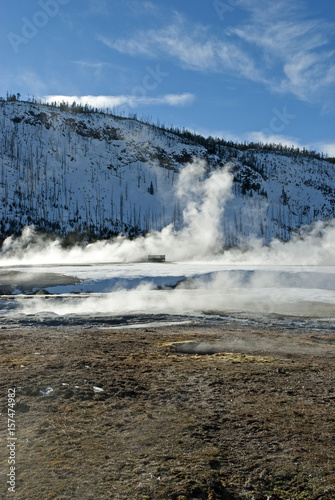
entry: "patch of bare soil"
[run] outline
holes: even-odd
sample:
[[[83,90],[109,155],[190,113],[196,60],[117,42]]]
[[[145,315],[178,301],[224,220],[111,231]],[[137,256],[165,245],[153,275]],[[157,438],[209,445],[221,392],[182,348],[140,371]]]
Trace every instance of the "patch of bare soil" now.
[[[291,331],[266,331],[237,327],[235,331],[197,326],[174,326],[165,328],[108,330],[58,329],[0,329],[1,364],[0,411],[0,492],[1,498],[15,498],[19,500],[54,499],[168,499],[175,500],[198,499],[265,499],[326,500],[335,499],[335,429],[334,338],[320,335],[299,335]],[[7,393],[10,388],[15,389],[15,494],[7,491],[9,442]]]

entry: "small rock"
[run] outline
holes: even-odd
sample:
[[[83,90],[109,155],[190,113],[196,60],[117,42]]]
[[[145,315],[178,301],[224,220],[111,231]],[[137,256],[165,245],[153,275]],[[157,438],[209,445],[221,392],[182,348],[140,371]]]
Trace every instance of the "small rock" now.
[[[53,392],[53,388],[49,387],[45,388],[47,389],[41,389],[40,392],[42,395],[46,395],[52,392]]]
[[[26,413],[30,411],[30,406],[28,404],[21,402],[16,402],[15,407],[15,412]]]
[[[74,394],[74,393],[71,389],[67,388],[69,389],[66,389],[63,395],[64,399],[68,399],[72,397]]]
[[[105,391],[101,388],[99,387],[93,387],[93,391],[96,393],[101,393]]]

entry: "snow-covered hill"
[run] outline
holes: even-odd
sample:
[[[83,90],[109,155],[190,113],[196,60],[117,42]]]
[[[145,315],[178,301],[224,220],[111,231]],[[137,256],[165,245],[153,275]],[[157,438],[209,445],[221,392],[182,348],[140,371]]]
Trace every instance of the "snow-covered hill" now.
[[[335,165],[327,161],[300,154],[262,149],[256,150],[221,145],[214,150],[177,134],[131,119],[120,118],[102,113],[62,111],[58,108],[33,103],[0,101],[0,232],[2,237],[20,232],[24,226],[31,225],[63,235],[70,233],[86,233],[101,238],[122,232],[135,235],[143,231],[159,230],[171,223],[180,228],[182,222],[183,202],[174,195],[180,170],[195,157],[207,160],[209,170],[221,168],[229,161],[234,178],[233,197],[226,203],[222,223],[222,230],[227,245],[234,245],[244,238],[254,234],[268,242],[273,238],[289,239],[292,230],[315,221],[333,218],[335,214],[335,188],[334,181]]]

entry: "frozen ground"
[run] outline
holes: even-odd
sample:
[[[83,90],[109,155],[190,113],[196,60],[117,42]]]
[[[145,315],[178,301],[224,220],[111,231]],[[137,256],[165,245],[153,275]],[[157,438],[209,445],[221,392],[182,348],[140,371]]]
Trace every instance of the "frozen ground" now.
[[[335,330],[335,266],[271,266],[225,265],[213,262],[153,263],[142,263],[51,266],[2,267],[0,273],[0,287],[4,291],[0,303],[0,314],[3,322],[8,321],[25,322],[29,319],[87,321],[88,317],[104,319],[111,324],[130,324],[183,321],[241,321],[283,323],[293,326]],[[42,289],[51,295],[31,295]]]

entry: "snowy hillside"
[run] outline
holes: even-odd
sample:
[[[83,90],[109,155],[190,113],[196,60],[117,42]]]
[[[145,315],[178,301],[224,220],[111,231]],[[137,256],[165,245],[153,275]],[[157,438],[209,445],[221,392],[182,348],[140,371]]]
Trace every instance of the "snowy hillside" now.
[[[34,224],[38,228],[64,235],[71,233],[84,233],[101,238],[122,232],[135,235],[143,231],[159,230],[172,223],[178,228],[182,223],[183,202],[175,196],[175,188],[180,169],[194,157],[207,160],[210,170],[223,167],[229,161],[234,179],[233,196],[226,204],[221,224],[227,246],[237,244],[242,238],[254,234],[268,242],[275,237],[289,239],[291,231],[302,225],[334,217],[335,208],[334,163],[293,152],[245,149],[232,146],[209,148],[177,134],[131,119],[120,118],[100,113],[78,113],[33,103],[0,101],[0,153],[1,157],[0,176],[0,232],[2,237],[20,232],[24,226]]]

